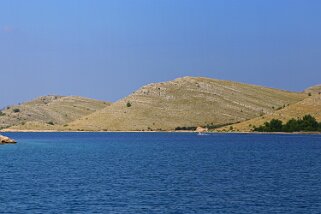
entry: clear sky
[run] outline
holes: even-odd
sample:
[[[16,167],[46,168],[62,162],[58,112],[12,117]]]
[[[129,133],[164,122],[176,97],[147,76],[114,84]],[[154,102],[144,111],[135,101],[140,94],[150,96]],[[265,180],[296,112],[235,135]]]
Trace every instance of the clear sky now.
[[[79,95],[109,101],[115,101],[148,83],[171,80],[183,76],[201,76],[238,81],[290,90],[300,91],[309,86],[321,83],[321,1],[316,0],[104,0],[0,0],[0,64],[1,80],[0,107],[28,100],[38,96],[51,94],[72,95]]]

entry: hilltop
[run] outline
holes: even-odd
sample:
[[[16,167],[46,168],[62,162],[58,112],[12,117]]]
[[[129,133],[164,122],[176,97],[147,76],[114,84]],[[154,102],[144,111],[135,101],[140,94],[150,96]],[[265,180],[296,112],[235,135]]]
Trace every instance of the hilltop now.
[[[304,92],[312,95],[319,94],[321,94],[321,85],[318,85],[314,86],[307,88]]]
[[[264,124],[266,122],[268,122],[273,119],[278,119],[284,122],[284,123],[293,118],[295,119],[300,118],[308,114],[314,117],[319,121],[321,121],[321,95],[317,94],[309,97],[297,103],[295,103],[277,111],[263,116],[259,117],[243,122],[237,124],[233,124],[231,129],[231,126],[227,126],[216,130],[218,131],[227,130],[233,129],[235,131],[247,132],[251,131],[254,126],[257,127]]]
[[[265,114],[269,114],[284,106],[303,100],[307,95],[303,93],[297,93],[248,84],[198,77],[184,77],[171,81],[146,85],[128,96],[114,103],[107,107],[72,122],[68,124],[67,130],[106,131],[125,131],[158,130],[173,130],[179,127],[186,127],[207,126],[216,127],[248,120]]]
[[[52,95],[50,96],[43,96],[29,102],[24,103],[17,105],[8,107],[2,110],[0,114],[0,126],[2,129],[14,126],[14,128],[19,129],[39,129],[41,130],[46,128],[51,129],[52,126],[57,125],[62,125],[80,118],[84,116],[92,113],[96,111],[104,108],[110,105],[110,103],[99,101],[92,99],[75,96],[56,96]]]

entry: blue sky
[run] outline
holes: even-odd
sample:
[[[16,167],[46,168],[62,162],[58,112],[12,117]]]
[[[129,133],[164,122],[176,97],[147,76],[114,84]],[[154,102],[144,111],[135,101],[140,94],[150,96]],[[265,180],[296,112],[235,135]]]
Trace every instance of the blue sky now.
[[[147,83],[165,81],[184,76],[203,76],[237,81],[290,90],[300,91],[309,86],[321,83],[321,0],[267,0],[114,0],[0,0],[0,56],[1,86],[0,107],[25,101],[35,97],[49,94],[78,95],[109,101],[114,101],[132,92]]]

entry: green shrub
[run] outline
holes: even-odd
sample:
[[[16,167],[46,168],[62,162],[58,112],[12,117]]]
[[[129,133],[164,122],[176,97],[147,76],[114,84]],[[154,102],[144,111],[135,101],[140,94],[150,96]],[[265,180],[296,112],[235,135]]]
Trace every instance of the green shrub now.
[[[176,131],[181,130],[195,131],[197,127],[192,126],[190,127],[176,127],[175,129]]]
[[[15,114],[16,113],[20,112],[20,109],[19,108],[15,108],[12,110]]]

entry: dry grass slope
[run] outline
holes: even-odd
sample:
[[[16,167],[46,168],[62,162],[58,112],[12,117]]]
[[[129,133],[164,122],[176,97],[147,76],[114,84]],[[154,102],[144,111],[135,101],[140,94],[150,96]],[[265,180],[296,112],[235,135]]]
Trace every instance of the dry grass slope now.
[[[54,127],[52,124],[58,125],[62,125],[80,118],[83,116],[90,114],[96,111],[104,108],[110,105],[110,103],[95,100],[81,97],[73,96],[45,96],[36,99],[32,101],[21,104],[16,106],[12,106],[3,110],[0,119],[0,127],[4,128],[11,127],[19,130],[23,129],[28,130],[37,129],[41,130],[46,129],[51,129]]]
[[[309,88],[304,91],[304,92],[309,94],[310,93],[312,95],[321,94],[321,85],[318,85],[310,87]]]
[[[266,115],[233,125],[233,129],[236,131],[248,132],[251,131],[252,127],[255,126],[257,127],[272,119],[279,119],[285,122],[293,118],[301,118],[305,115],[309,114],[313,116],[319,121],[321,121],[321,95],[317,94],[307,98],[302,101],[299,102],[286,107],[273,113]],[[218,131],[227,130],[229,130],[229,126],[218,129]]]
[[[186,77],[167,82],[150,84],[142,88],[125,98],[109,106],[90,115],[70,123],[67,130],[104,131],[123,131],[156,130],[173,130],[177,127],[199,126],[203,126],[207,124],[220,125],[234,123],[247,120],[265,114],[271,113],[279,107],[303,100],[308,95],[301,93],[296,93],[252,85],[206,78],[189,77]]]

